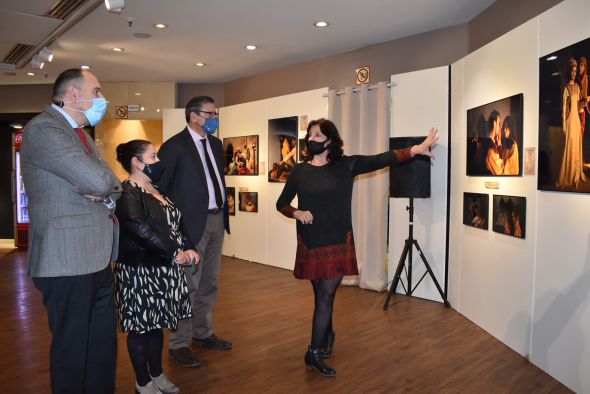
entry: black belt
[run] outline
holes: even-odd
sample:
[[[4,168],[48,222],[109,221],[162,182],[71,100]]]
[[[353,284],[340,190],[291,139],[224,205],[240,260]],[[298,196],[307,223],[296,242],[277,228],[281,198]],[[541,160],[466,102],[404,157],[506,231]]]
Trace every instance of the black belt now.
[[[222,212],[222,208],[216,208],[212,209],[208,209],[207,213],[210,214],[217,214],[221,212]]]

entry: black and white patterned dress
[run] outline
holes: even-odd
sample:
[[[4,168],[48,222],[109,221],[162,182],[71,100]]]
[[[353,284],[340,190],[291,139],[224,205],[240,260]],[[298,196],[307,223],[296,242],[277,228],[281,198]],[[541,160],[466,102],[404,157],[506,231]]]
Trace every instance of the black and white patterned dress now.
[[[120,325],[123,332],[131,331],[141,333],[163,328],[176,329],[178,320],[186,318],[192,315],[188,289],[184,272],[182,267],[171,261],[169,265],[158,265],[146,264],[130,265],[118,261],[115,267],[115,299]],[[164,196],[167,204],[160,203],[161,207],[165,210],[169,225],[171,238],[177,242],[180,250],[182,246],[182,237],[179,228],[181,214],[171,200]],[[133,186],[140,189],[144,193],[148,193],[134,183],[127,180]]]

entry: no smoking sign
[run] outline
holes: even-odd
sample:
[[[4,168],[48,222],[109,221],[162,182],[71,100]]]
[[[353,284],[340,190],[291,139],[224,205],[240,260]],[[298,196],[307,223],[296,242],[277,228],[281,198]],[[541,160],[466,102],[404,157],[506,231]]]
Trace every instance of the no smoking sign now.
[[[369,66],[366,66],[358,68],[355,70],[356,78],[356,83],[357,85],[366,84],[370,83],[370,68]]]

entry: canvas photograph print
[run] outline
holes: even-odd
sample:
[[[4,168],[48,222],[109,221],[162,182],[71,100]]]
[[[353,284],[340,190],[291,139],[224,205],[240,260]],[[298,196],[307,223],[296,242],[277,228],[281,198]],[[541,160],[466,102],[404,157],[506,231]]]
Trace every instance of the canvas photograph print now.
[[[539,58],[539,117],[538,176],[538,190],[586,193],[590,192],[590,117],[588,89],[588,60],[590,56],[590,38],[584,40]]]
[[[300,138],[298,141],[298,153],[299,159],[298,157],[298,162],[304,162],[307,157],[307,149],[305,141],[305,138]]]
[[[482,229],[488,229],[489,221],[489,194],[473,193],[464,193],[463,214],[463,224]]]
[[[471,109],[467,110],[467,141],[466,176],[522,176],[523,138],[523,93],[512,96]]]
[[[248,135],[250,136],[231,137],[223,139],[224,165],[224,175],[258,175],[259,171],[258,135]]]
[[[268,182],[280,182],[285,183],[288,177],[292,171],[298,159],[297,153],[298,137],[298,116],[281,118],[268,120],[268,161],[269,165]]]
[[[239,192],[239,210],[246,212],[258,212],[258,192]]]
[[[234,216],[235,216],[235,187],[227,187],[227,201],[228,211],[229,215]]]
[[[499,195],[493,195],[493,225],[492,230],[495,232],[520,238],[525,238],[526,220],[526,197]]]

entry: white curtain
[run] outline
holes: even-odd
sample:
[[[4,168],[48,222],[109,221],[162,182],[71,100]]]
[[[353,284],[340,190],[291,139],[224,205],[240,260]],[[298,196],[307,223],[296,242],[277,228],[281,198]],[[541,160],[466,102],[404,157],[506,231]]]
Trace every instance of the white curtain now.
[[[363,288],[380,291],[386,288],[387,280],[387,249],[388,197],[389,177],[387,168],[379,171],[359,176],[355,181],[352,204],[352,218],[357,258],[360,274],[358,278],[346,277],[343,283],[357,285]],[[367,85],[357,88],[348,87],[338,92],[329,90],[329,117],[337,126],[344,142],[344,154],[349,155],[372,155],[387,151],[389,146],[390,126],[391,96],[385,82],[380,82],[369,89]]]

